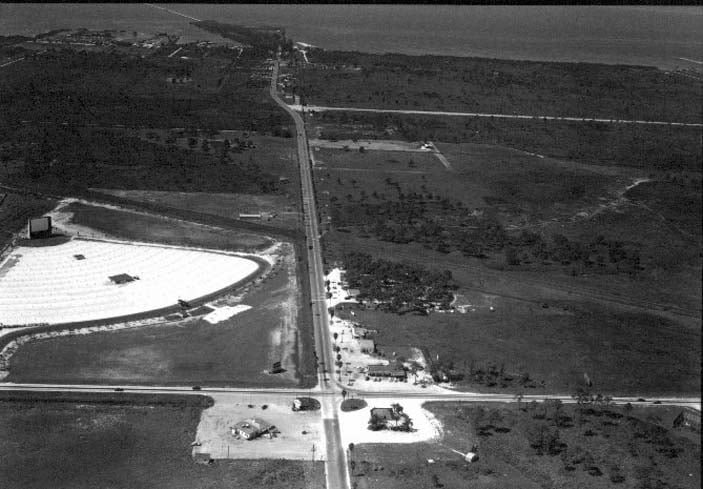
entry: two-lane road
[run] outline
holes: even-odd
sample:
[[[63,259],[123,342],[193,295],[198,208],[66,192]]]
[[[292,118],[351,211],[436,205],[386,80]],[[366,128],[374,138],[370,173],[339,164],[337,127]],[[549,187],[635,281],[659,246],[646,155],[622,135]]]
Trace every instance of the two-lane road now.
[[[326,394],[322,402],[322,413],[325,429],[327,453],[326,476],[327,489],[346,489],[351,485],[346,460],[346,451],[342,444],[336,407],[341,400],[341,393],[333,379],[334,363],[330,338],[325,296],[324,273],[312,174],[312,169],[303,118],[279,98],[276,89],[279,64],[278,60],[273,68],[269,95],[295,120],[298,155],[298,160],[300,173],[307,245],[310,287],[316,350],[320,362],[330,373],[329,377],[323,372],[318,372],[321,392]]]

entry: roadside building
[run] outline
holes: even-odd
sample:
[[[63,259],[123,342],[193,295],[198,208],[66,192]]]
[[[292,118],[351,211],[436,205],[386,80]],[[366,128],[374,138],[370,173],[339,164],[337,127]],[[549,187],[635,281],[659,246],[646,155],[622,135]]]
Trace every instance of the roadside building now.
[[[393,378],[404,379],[407,377],[407,373],[402,365],[395,363],[387,365],[369,365],[367,373],[369,377],[384,378]]]
[[[701,417],[700,412],[689,409],[684,409],[676,417],[673,422],[673,428],[681,428],[683,427],[688,428],[694,431],[700,431],[700,419]]]
[[[263,435],[270,433],[274,428],[274,426],[259,418],[251,418],[238,422],[231,429],[232,435],[239,436],[247,440],[251,440]]]
[[[379,420],[386,422],[390,421],[394,421],[397,417],[394,410],[391,408],[371,408],[371,417],[375,417]]]
[[[200,453],[196,453],[193,455],[195,463],[201,464],[208,465],[213,463],[214,462],[212,458],[209,453],[202,453],[198,452]]]
[[[370,339],[361,339],[358,341],[361,353],[372,354],[376,352],[376,349],[374,341]]]
[[[374,330],[361,327],[357,325],[353,325],[352,328],[352,337],[355,339],[363,339],[367,337],[368,335],[377,333],[377,330]]]

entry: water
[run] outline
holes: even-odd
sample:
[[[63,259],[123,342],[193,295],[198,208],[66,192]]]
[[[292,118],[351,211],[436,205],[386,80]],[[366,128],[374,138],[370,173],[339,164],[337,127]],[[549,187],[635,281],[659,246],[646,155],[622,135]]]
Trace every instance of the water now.
[[[317,5],[237,5],[167,4],[163,6],[197,18],[252,25],[281,25],[293,39],[326,48],[382,53],[436,54],[501,58],[653,65],[664,68],[685,67],[702,69],[703,65],[682,59],[703,61],[703,9],[698,7],[533,6]],[[188,19],[142,4],[117,5],[2,4],[0,8],[0,34],[34,34],[51,29],[81,27],[132,30],[143,32],[195,32]]]

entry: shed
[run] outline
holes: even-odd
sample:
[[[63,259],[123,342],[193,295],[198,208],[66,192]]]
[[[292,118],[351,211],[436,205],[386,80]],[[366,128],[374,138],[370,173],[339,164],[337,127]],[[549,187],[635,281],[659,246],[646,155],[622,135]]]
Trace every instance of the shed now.
[[[359,342],[360,351],[363,353],[367,353],[370,354],[375,353],[376,350],[374,341],[370,339],[360,339]]]
[[[123,273],[122,274],[118,274],[113,276],[108,277],[113,283],[118,284],[122,284],[131,282],[135,280],[135,278],[127,274]]]

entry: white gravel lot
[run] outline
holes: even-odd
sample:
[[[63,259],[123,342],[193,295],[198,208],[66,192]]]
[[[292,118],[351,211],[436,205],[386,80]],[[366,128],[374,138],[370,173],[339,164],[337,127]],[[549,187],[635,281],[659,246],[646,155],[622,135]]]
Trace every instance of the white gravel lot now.
[[[413,443],[440,439],[442,435],[442,427],[440,422],[428,411],[422,408],[422,404],[426,401],[419,399],[404,399],[400,401],[394,398],[375,398],[367,400],[368,404],[366,408],[357,411],[347,412],[339,411],[339,418],[341,434],[344,447],[351,443]],[[400,403],[405,413],[412,419],[414,432],[403,432],[386,430],[372,431],[368,429],[371,409],[389,407],[394,403]]]

